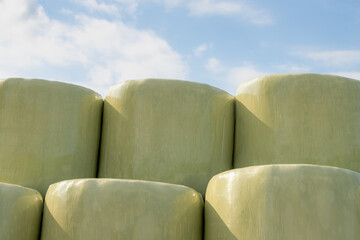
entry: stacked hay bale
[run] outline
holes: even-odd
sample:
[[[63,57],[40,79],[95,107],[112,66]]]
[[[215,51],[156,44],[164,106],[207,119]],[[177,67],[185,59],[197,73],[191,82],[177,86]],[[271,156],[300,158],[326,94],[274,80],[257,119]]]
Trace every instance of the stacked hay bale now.
[[[101,96],[89,89],[69,84],[33,79],[8,79],[0,82],[0,181],[17,184],[35,189],[44,196],[50,184],[67,179],[90,177],[96,177],[99,144],[103,101]]]
[[[101,123],[101,117],[103,102],[102,97],[91,90],[74,85],[35,79],[28,80],[22,79],[7,79],[0,82],[0,182],[18,184],[22,186],[0,184],[1,200],[0,239],[38,239],[40,229],[42,206],[42,198],[38,191],[44,196],[50,184],[66,179],[89,177],[95,177],[96,175]]]
[[[134,180],[106,179],[82,179],[64,181],[50,186],[46,199],[42,235],[42,239],[51,240],[84,239],[131,239],[135,240],[146,239],[152,240],[161,239],[171,239],[178,240],[182,239],[197,240],[202,239],[203,223],[203,200],[200,194],[193,190],[184,186],[162,183]]]
[[[201,240],[203,233],[203,198],[197,191],[204,194],[208,182],[213,175],[232,168],[234,113],[234,98],[222,90],[203,84],[171,80],[146,79],[146,80],[127,81],[111,88],[106,97],[104,105],[101,153],[99,165],[99,179],[61,182],[50,187],[46,197],[43,231],[43,238],[47,240],[68,239],[194,239]],[[132,181],[123,179],[139,179],[144,181]],[[107,179],[103,178],[117,178],[122,180]],[[158,181],[171,184],[153,182]]]
[[[0,239],[7,240],[19,239],[28,240],[35,240],[39,239],[43,206],[43,199],[40,193],[35,190],[12,184],[0,183],[0,214],[1,212],[0,221]]]
[[[267,75],[250,81],[238,87],[236,99],[236,130],[234,167],[239,168],[216,176],[210,181],[206,194],[205,239],[358,239],[360,235],[359,227],[360,201],[360,160],[360,81],[334,76],[311,74]],[[346,169],[335,168],[327,166],[341,167]]]
[[[193,188],[204,195],[208,181],[213,175],[232,168],[234,112],[234,100],[232,96],[222,90],[203,84],[172,80],[146,79],[147,80],[128,81],[113,87],[109,91],[105,99],[101,152],[99,170],[99,177],[151,180],[185,185]]]

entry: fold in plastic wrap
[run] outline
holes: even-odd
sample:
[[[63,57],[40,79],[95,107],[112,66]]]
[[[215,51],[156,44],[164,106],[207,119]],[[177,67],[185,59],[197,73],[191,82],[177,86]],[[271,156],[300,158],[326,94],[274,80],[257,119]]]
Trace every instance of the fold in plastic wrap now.
[[[65,240],[69,239],[84,240],[116,239],[149,240],[165,240],[169,239],[176,240],[202,240],[203,199],[200,194],[188,187],[163,183],[128,180],[104,179],[80,179],[78,180],[64,181],[50,186],[46,196],[42,232],[42,240]]]
[[[0,183],[0,239],[3,240],[38,240],[40,235],[41,218],[43,207],[43,199],[40,193],[35,190],[11,184]]]
[[[128,81],[111,88],[105,99],[99,177],[139,179],[187,185],[204,194],[208,182],[213,175],[232,168],[233,139],[234,129],[234,97],[223,91],[205,84],[174,80],[147,79]]]
[[[259,239],[275,239],[279,240],[296,239],[337,239],[358,240],[360,235],[360,174],[349,170],[331,167],[311,165],[274,165],[256,166],[232,170],[214,176],[209,183],[206,194],[205,207],[205,239],[223,240],[234,239],[250,240]]]
[[[36,189],[44,196],[48,187],[52,183],[67,179],[87,177],[95,177],[96,173],[100,134],[102,108],[103,102],[102,97],[91,90],[79,86],[57,82],[41,80],[8,79],[0,82],[0,181],[17,184]]]
[[[360,81],[336,76],[312,74],[282,74],[261,77],[242,84],[237,90],[236,103],[236,131],[234,168],[267,164],[277,164],[300,163],[334,166],[349,169],[360,172]]]

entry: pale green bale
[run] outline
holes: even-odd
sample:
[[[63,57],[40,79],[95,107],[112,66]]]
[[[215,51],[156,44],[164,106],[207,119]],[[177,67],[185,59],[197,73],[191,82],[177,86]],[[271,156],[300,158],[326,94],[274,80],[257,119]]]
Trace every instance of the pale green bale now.
[[[49,185],[55,182],[67,179],[96,176],[101,123],[101,118],[103,101],[101,96],[89,89],[74,85],[42,80],[8,79],[0,82],[0,181],[17,184],[38,190],[44,196]]]
[[[99,168],[99,177],[151,180],[185,185],[193,188],[204,195],[208,181],[213,175],[232,168],[233,139],[234,131],[234,97],[224,91],[204,84],[175,80],[146,79],[140,80],[127,81],[111,88],[105,99],[100,163]]]
[[[0,183],[0,240],[38,240],[40,235],[40,230],[43,205],[43,200],[41,194],[35,190],[16,185],[10,184]]]
[[[176,240],[184,239],[189,240],[201,240],[203,227],[203,200],[201,195],[192,189],[184,186],[161,183],[132,180],[106,179],[81,179],[60,182],[50,186],[46,195],[42,233],[42,240],[65,240],[69,239],[84,240],[120,239],[143,240],[165,240],[169,239]]]
[[[336,76],[312,74],[283,74],[265,76],[250,81],[240,86],[237,91],[236,102],[236,131],[234,167],[241,167],[266,164],[301,163],[326,165],[350,169],[360,173],[360,81]]]
[[[360,235],[360,174],[346,169],[322,166],[288,164],[290,165],[272,165],[256,166],[232,170],[216,175],[209,183],[206,194],[205,205],[205,240],[218,239],[226,240],[233,239],[252,240],[256,239],[279,240],[295,240],[316,239],[339,240],[337,239],[358,240]]]

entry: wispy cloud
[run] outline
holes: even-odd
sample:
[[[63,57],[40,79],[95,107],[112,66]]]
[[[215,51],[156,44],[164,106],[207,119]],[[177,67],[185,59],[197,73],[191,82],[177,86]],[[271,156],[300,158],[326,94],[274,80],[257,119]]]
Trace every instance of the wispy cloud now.
[[[360,80],[360,72],[332,72],[328,73],[328,74],[341,76],[354,79]]]
[[[222,65],[218,59],[214,57],[208,59],[206,65],[205,63],[205,68],[211,72],[216,73],[220,72],[225,70],[224,66],[222,66]]]
[[[333,50],[329,51],[299,51],[293,52],[293,55],[319,62],[325,65],[329,66],[342,67],[352,65],[356,65],[360,64],[360,50]]]
[[[228,72],[227,75],[227,80],[236,88],[242,83],[251,79],[264,75],[268,74],[256,68],[255,66],[251,65],[243,65],[245,66],[240,66],[231,68]]]
[[[118,7],[114,4],[108,3],[102,2],[104,1],[92,0],[73,0],[73,2],[80,5],[84,7],[90,11],[95,12],[103,12],[109,14],[114,14],[118,13]]]
[[[191,0],[110,0],[106,1],[102,0],[71,0],[75,3],[85,7],[92,12],[101,12],[109,14],[117,14],[125,11],[125,12],[133,14],[137,12],[139,5],[150,2],[165,6],[167,10],[179,7],[188,9],[190,15],[197,16],[233,16],[239,17],[253,24],[264,25],[272,24],[274,21],[269,11],[260,7],[256,7],[249,4],[244,0],[199,0],[195,1]]]
[[[223,84],[222,88],[228,91],[229,93],[234,94],[239,85],[244,82],[260,76],[269,74],[264,71],[260,70],[257,66],[247,63],[241,65],[235,66],[227,66],[222,63],[218,58],[212,57],[207,60],[205,67],[211,74],[215,78]]]
[[[285,63],[283,64],[282,64],[275,66],[275,68],[283,73],[297,73],[310,72],[311,70],[311,68],[306,66],[292,63]]]
[[[184,3],[185,0],[151,0],[154,2],[160,4],[162,4],[169,8],[170,6],[170,8],[174,7],[179,6]],[[140,1],[142,0],[138,0]],[[143,0],[145,1],[147,0]]]
[[[137,12],[140,5],[142,4],[151,2],[157,4],[163,5],[167,10],[179,7],[188,9],[190,15],[197,16],[226,16],[239,17],[253,24],[260,25],[265,25],[272,24],[274,21],[269,11],[260,7],[254,7],[244,1],[246,0],[200,0],[196,1],[188,0],[107,0],[109,1],[101,0],[72,0],[74,3],[84,7],[90,12],[100,12],[111,15],[120,15],[124,12],[133,15]]]
[[[69,66],[75,66],[84,71],[87,77],[81,84],[103,89],[121,80],[149,77],[186,78],[188,71],[187,64],[183,61],[182,56],[172,49],[166,41],[150,30],[141,30],[128,26],[120,21],[111,21],[91,17],[84,15],[75,16],[75,23],[71,25],[51,19],[44,12],[42,7],[34,0],[2,0],[0,4],[0,51],[0,56],[8,56],[0,59],[0,74],[4,74],[0,78],[9,77],[6,73],[23,73],[29,71],[35,67],[42,68],[54,67],[60,69]],[[79,78],[72,81],[80,82]]]
[[[107,1],[101,0],[70,0],[74,3],[85,8],[88,12],[93,13],[98,12],[117,16],[123,14],[121,13],[126,13],[132,15],[133,15],[137,12],[138,8],[139,1],[137,0],[111,0]]]
[[[197,56],[201,56],[203,53],[204,52],[208,50],[208,49],[212,47],[212,44],[205,43],[200,45],[194,49],[194,55]]]
[[[191,13],[195,15],[204,15],[208,14],[219,15],[225,15],[234,14],[239,12],[242,11],[242,7],[239,3],[223,1],[199,0],[201,1],[196,1],[190,2],[188,6],[189,6]]]
[[[249,5],[242,1],[229,1],[207,0],[201,0],[197,1],[190,1],[187,5],[192,15],[202,16],[203,15],[213,15],[232,16],[236,15],[241,17],[246,20],[254,24],[265,25],[273,23],[273,19],[267,11],[263,9],[253,7]]]

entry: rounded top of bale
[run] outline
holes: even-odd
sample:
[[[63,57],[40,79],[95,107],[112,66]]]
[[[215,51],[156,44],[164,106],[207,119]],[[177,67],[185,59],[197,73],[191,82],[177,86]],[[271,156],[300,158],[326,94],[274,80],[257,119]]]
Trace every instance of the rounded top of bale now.
[[[256,85],[262,85],[266,86],[271,85],[275,85],[279,83],[298,81],[304,81],[306,80],[311,81],[322,82],[331,81],[339,83],[343,82],[344,83],[360,84],[359,80],[339,76],[335,75],[324,74],[306,73],[286,73],[284,74],[276,74],[266,75],[251,79],[241,84],[236,91],[236,95],[240,94],[247,89],[254,87]]]
[[[360,153],[359,143],[360,139],[359,125],[360,115],[360,81],[339,76],[305,73],[307,74],[281,74],[264,76],[246,82],[237,89],[236,102],[236,141],[234,163],[234,167],[242,167],[254,165],[285,163],[304,163],[334,166],[354,170],[360,172],[360,164],[358,160]]]
[[[33,196],[35,200],[43,201],[42,195],[36,190],[31,188],[26,187],[16,184],[6,183],[0,182],[0,192],[6,193],[6,195],[10,195],[14,197],[15,195],[18,196],[22,196],[26,195],[29,196]]]
[[[49,185],[49,189],[47,194],[54,194],[57,190],[62,191],[72,191],[77,192],[84,188],[94,190],[98,189],[99,190],[104,188],[108,189],[109,187],[113,189],[122,189],[122,188],[130,190],[132,188],[138,191],[141,191],[141,189],[145,189],[155,191],[162,191],[172,193],[178,192],[179,193],[186,193],[198,198],[202,203],[203,201],[202,195],[192,188],[184,185],[174,184],[162,182],[130,179],[124,179],[102,178],[85,178],[81,179],[77,179],[65,180]]]
[[[3,84],[23,84],[24,86],[28,85],[32,87],[37,87],[55,89],[61,90],[74,91],[79,93],[83,93],[84,95],[89,94],[95,94],[102,98],[100,94],[99,94],[93,90],[79,85],[57,81],[41,79],[35,79],[37,78],[32,79],[22,78],[8,78],[4,79],[0,79],[0,85]]]
[[[182,90],[193,91],[212,92],[218,94],[226,94],[231,95],[224,90],[223,90],[204,83],[195,82],[182,80],[170,79],[147,78],[145,79],[128,80],[119,83],[111,87],[108,91],[106,95],[111,97],[113,94],[118,95],[120,90],[124,88],[138,87],[136,88],[142,87],[146,88],[149,87],[160,88],[166,90],[177,90],[181,91]]]
[[[231,177],[238,174],[242,175],[243,174],[257,174],[261,172],[268,171],[276,170],[283,171],[304,171],[308,170],[321,171],[334,171],[332,172],[340,171],[344,173],[358,175],[360,180],[360,173],[359,173],[355,171],[343,168],[338,167],[321,165],[313,164],[268,164],[266,165],[259,165],[240,168],[233,169],[225,171],[215,175],[211,178],[210,182],[220,178],[233,178]]]

